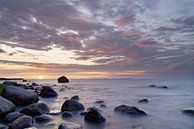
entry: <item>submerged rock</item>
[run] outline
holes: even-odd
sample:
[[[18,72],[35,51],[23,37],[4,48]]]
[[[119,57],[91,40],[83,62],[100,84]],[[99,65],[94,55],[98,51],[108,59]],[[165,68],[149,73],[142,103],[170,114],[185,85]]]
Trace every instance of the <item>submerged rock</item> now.
[[[59,95],[51,88],[47,86],[43,86],[41,90],[39,95],[44,98],[46,98],[55,97]]]
[[[88,107],[87,113],[85,115],[85,121],[92,123],[104,123],[106,121],[104,117],[102,115],[96,108],[90,107],[89,109]]]
[[[63,104],[61,108],[61,110],[62,112],[67,111],[73,112],[80,111],[85,109],[83,104],[82,104],[79,102],[75,100],[66,100]]]
[[[31,127],[33,122],[32,117],[28,116],[22,116],[12,122],[10,125],[9,129],[22,129],[26,128]]]
[[[168,89],[168,86],[161,86],[153,85],[149,85],[149,87],[154,88],[155,88]]]
[[[44,114],[40,116],[37,116],[35,119],[35,121],[38,123],[46,123],[52,120],[52,118],[48,115]]]
[[[95,101],[95,103],[100,104],[104,103],[104,101],[102,100],[97,100],[99,101]]]
[[[4,119],[6,122],[10,123],[17,119],[18,118],[22,116],[23,116],[25,115],[19,112],[13,112],[8,114],[7,114]]]
[[[136,116],[143,116],[147,115],[145,112],[133,106],[121,105],[117,107],[113,110],[116,112],[119,112],[124,114]]]
[[[142,99],[137,102],[139,103],[148,103],[150,101],[147,99]]]
[[[72,97],[71,100],[79,100],[79,96],[77,95],[76,95]]]
[[[58,83],[69,83],[69,79],[67,77],[63,76],[58,78]]]
[[[2,93],[2,96],[7,99],[13,102],[14,104],[19,105],[27,105],[38,102],[39,98],[38,95],[37,96],[34,92],[30,91],[27,90],[19,87],[13,86],[6,86]]]
[[[73,116],[73,114],[71,112],[67,111],[66,111],[62,113],[62,117],[64,118],[68,118]]]
[[[16,108],[16,106],[10,101],[0,96],[0,117],[1,117],[11,112],[14,112]]]
[[[184,113],[185,113],[189,114],[194,115],[194,107],[188,107],[190,108],[186,108],[181,111]]]
[[[46,104],[42,103],[34,103],[36,104],[32,104],[26,107],[20,111],[20,112],[29,116],[35,116],[44,114],[48,114],[50,112],[49,108]]]
[[[71,122],[65,122],[61,124],[60,124],[58,128],[59,129],[82,129],[82,126],[80,124]]]

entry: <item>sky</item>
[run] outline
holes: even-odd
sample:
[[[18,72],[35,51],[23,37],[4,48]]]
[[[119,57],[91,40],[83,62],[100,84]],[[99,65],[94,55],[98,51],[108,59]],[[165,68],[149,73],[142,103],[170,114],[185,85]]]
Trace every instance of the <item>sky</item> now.
[[[190,75],[194,74],[194,0],[0,0],[0,77],[18,77],[39,79],[54,78],[63,75],[73,78],[119,78],[147,76]]]

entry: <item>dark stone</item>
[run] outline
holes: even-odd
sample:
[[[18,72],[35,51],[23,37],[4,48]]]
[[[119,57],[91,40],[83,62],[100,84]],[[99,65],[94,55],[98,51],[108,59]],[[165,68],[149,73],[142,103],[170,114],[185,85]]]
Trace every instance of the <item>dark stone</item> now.
[[[73,112],[78,111],[84,110],[84,108],[83,104],[82,104],[75,100],[66,100],[63,104],[61,108],[61,110],[62,112],[67,111]]]
[[[48,115],[44,114],[40,116],[37,116],[35,119],[35,121],[38,123],[46,123],[52,120],[52,118]]]
[[[190,108],[186,108],[181,111],[184,113],[188,113],[186,114],[194,115],[194,107],[188,107]]]
[[[69,83],[69,79],[67,77],[63,76],[58,78],[58,83]]]
[[[102,100],[97,100],[99,101],[95,101],[95,103],[100,104],[105,102]]]
[[[0,96],[0,117],[1,117],[11,112],[14,112],[16,108],[16,106],[10,101]]]
[[[39,86],[39,84],[38,84],[34,82],[33,81],[32,86]]]
[[[28,116],[22,116],[12,122],[9,127],[9,129],[22,129],[26,128],[31,127],[33,122],[32,117]]]
[[[155,85],[149,85],[149,87],[154,88],[158,86]]]
[[[36,104],[32,104],[26,107],[20,111],[20,112],[29,116],[35,116],[44,114],[48,114],[50,112],[49,108],[46,104],[42,103],[34,103]]]
[[[64,118],[68,118],[73,116],[73,114],[71,112],[67,111],[66,111],[62,113],[62,117]]]
[[[3,83],[4,85],[8,85],[17,86],[17,82],[11,81],[4,81]]]
[[[12,122],[18,118],[22,116],[23,116],[25,115],[19,112],[13,112],[8,114],[7,114],[4,119],[6,123],[7,122],[10,123]]]
[[[58,128],[59,129],[82,129],[82,126],[79,124],[71,122],[65,122],[61,124],[60,124]]]
[[[79,96],[76,95],[72,97],[71,100],[79,100]]]
[[[104,104],[100,104],[100,107],[106,107],[106,105]]]
[[[0,129],[7,129],[7,126],[6,126],[2,124],[0,124]]]
[[[81,112],[80,115],[82,116],[84,116],[88,113],[86,112]]]
[[[143,116],[147,115],[145,112],[133,106],[121,105],[117,107],[113,110],[116,112],[119,112],[124,114],[136,116]]]
[[[59,96],[58,95],[54,90],[47,86],[43,86],[41,90],[39,95],[44,98],[48,98],[53,97]]]
[[[92,123],[104,123],[106,120],[105,119],[98,110],[95,109],[97,108],[89,108],[87,111],[86,115],[85,116],[85,121]]]
[[[139,103],[148,103],[150,101],[147,99],[142,99],[137,102]]]
[[[38,102],[39,98],[38,95],[31,91],[29,91],[25,89],[19,87],[13,86],[6,86],[2,93],[2,96],[7,99],[13,102],[14,104],[23,106],[26,105],[27,105]]]
[[[158,86],[158,88],[167,89],[169,88],[166,86]]]

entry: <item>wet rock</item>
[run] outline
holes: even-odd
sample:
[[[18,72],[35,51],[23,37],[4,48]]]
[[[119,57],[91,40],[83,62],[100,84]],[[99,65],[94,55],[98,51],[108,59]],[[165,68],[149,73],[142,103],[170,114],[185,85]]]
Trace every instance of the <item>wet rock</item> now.
[[[167,89],[169,88],[166,86],[158,86],[158,88]]]
[[[102,115],[96,108],[90,107],[90,109],[89,107],[85,116],[85,121],[92,123],[104,123],[106,121],[104,117]]]
[[[8,85],[17,86],[17,82],[13,81],[4,81],[3,83],[4,85]]]
[[[184,109],[183,108],[182,112],[185,113],[189,114],[194,115],[194,107],[189,107]]]
[[[22,105],[27,105],[38,102],[39,99],[38,94],[37,96],[34,92],[30,91],[27,90],[19,87],[13,86],[6,86],[2,93],[2,96],[7,99],[13,102],[14,104],[24,106]]]
[[[82,116],[84,116],[88,113],[86,112],[81,112],[80,115]]]
[[[39,84],[38,84],[34,82],[33,81],[32,86],[39,86]]]
[[[154,88],[158,86],[155,85],[149,85],[149,87]]]
[[[34,103],[36,104],[32,104],[26,107],[20,111],[20,112],[29,116],[35,116],[44,114],[48,114],[50,112],[49,108],[46,104],[42,103]]]
[[[12,122],[10,125],[9,129],[22,129],[26,128],[31,127],[33,122],[32,117],[28,116],[22,116]]]
[[[25,115],[19,112],[13,112],[8,114],[7,114],[4,119],[6,122],[10,123],[17,119],[18,118],[22,116],[23,116]]]
[[[78,100],[76,101],[81,100],[78,98],[80,97],[76,95],[72,97],[71,100]]]
[[[97,100],[99,101],[95,101],[95,103],[100,104],[105,102],[102,100]]]
[[[58,129],[82,129],[82,126],[79,124],[71,122],[66,122],[62,123],[61,125],[59,125]]]
[[[39,95],[44,98],[57,97],[58,95],[53,89],[47,86],[43,86],[41,90]]]
[[[63,76],[58,78],[58,83],[69,83],[69,79],[67,77]]]
[[[52,120],[52,118],[48,115],[44,114],[40,116],[37,116],[35,119],[35,121],[38,123],[46,123]]]
[[[14,112],[16,108],[16,106],[10,101],[0,96],[0,117],[1,117],[11,112]]]
[[[82,104],[79,102],[75,100],[66,100],[63,104],[61,108],[61,110],[62,112],[67,111],[74,112],[84,110],[84,108],[83,104]]]
[[[137,102],[139,103],[148,103],[150,101],[147,99],[142,99]]]
[[[6,126],[2,124],[0,124],[0,129],[7,129],[7,126]]]
[[[106,105],[104,104],[100,104],[100,107],[106,107]]]
[[[71,112],[67,111],[66,111],[62,113],[62,117],[64,118],[68,118],[73,116],[73,114]]]
[[[113,110],[116,112],[119,112],[124,114],[136,116],[143,116],[147,115],[145,112],[133,106],[121,105],[117,107]]]

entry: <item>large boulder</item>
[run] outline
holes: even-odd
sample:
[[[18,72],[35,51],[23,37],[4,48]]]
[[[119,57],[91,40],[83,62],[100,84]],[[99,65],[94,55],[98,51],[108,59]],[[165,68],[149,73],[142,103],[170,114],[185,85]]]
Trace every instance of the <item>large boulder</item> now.
[[[89,107],[85,116],[85,121],[92,123],[98,123],[96,124],[100,123],[104,123],[106,120],[105,119],[99,111],[95,108],[91,107],[90,109]]]
[[[58,78],[58,83],[69,83],[69,79],[67,77],[63,76]]]
[[[30,91],[27,90],[19,87],[13,86],[6,86],[3,91],[2,94],[3,97],[13,102],[14,104],[24,106],[22,105],[27,105],[38,102],[39,99],[38,94],[37,96],[34,92]]]
[[[51,88],[47,86],[43,86],[41,90],[39,95],[44,98],[46,98],[55,97],[59,95]]]
[[[75,100],[66,100],[63,104],[61,108],[61,110],[62,112],[67,111],[73,112],[80,111],[85,109],[83,104],[82,104],[79,102]]]
[[[26,128],[31,127],[33,122],[32,117],[28,116],[22,116],[12,122],[9,127],[9,129],[22,129]]]
[[[116,112],[119,112],[125,114],[135,116],[143,116],[147,115],[145,112],[133,106],[121,105],[117,107],[113,110]]]
[[[14,112],[16,108],[16,106],[10,101],[0,96],[0,117],[5,115],[11,112]]]
[[[32,104],[22,109],[20,112],[29,116],[36,116],[44,114],[48,114],[50,112],[49,108],[46,104],[42,103],[34,103],[36,104]]]
[[[61,124],[60,124],[58,128],[59,129],[82,129],[82,126],[79,124],[71,122],[65,122]]]
[[[23,116],[25,115],[19,112],[13,112],[8,114],[7,114],[4,119],[6,123],[7,122],[10,123],[12,122],[18,118],[22,116]]]

